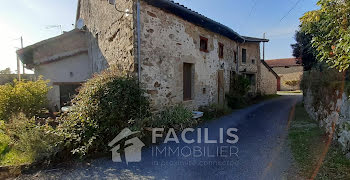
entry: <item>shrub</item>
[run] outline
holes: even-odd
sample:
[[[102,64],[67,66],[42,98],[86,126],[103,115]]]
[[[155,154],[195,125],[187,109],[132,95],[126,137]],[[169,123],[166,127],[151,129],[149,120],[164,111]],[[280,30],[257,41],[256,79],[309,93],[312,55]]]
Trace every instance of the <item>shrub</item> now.
[[[113,70],[107,70],[89,80],[81,88],[78,95],[73,99],[72,104],[73,104],[71,112],[62,118],[59,128],[64,134],[65,136],[68,148],[72,150],[73,154],[77,154],[83,156],[90,152],[105,152],[109,149],[107,145],[123,128],[128,127],[129,120],[134,119],[141,119],[150,115],[149,110],[149,102],[148,98],[144,96],[145,92],[140,88],[136,79],[131,77],[124,76],[119,74]]]
[[[230,85],[230,89],[228,94],[226,94],[226,96],[227,102],[229,107],[234,109],[244,107],[248,102],[247,95],[250,89],[250,83],[249,79],[248,79],[242,75],[233,75],[231,79]]]
[[[36,81],[20,81],[14,80],[12,84],[0,85],[0,119],[7,121],[12,116],[16,114],[21,112],[25,114],[29,118],[33,117],[33,116],[38,114],[42,109],[46,107],[47,103],[47,94],[50,88],[48,85],[48,81],[43,80],[41,77]]]
[[[285,84],[289,86],[296,86],[300,84],[300,81],[296,80],[289,80],[291,81],[286,81]]]
[[[205,120],[209,120],[221,117],[222,116],[230,114],[232,111],[232,109],[225,105],[211,104],[213,105],[207,106],[203,106],[199,107],[199,111],[204,112],[203,119]]]
[[[12,117],[10,123],[6,125],[6,129],[7,133],[11,139],[11,150],[8,152],[11,154],[19,154],[16,156],[21,156],[23,155],[29,157],[28,163],[41,161],[45,160],[49,160],[62,150],[61,145],[63,138],[50,126],[47,123],[42,125],[36,123],[34,118],[29,119],[23,114],[21,113]]]

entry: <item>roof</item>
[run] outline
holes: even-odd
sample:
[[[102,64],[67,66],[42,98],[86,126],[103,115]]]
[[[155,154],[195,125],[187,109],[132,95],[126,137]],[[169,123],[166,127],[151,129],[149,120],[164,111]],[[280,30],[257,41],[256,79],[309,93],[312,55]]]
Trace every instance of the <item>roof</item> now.
[[[18,50],[16,52],[23,64],[28,64],[26,65],[33,64],[34,64],[34,50],[38,48],[47,46],[49,43],[57,41],[62,41],[62,39],[68,39],[75,35],[80,33],[84,33],[83,31],[76,29],[73,30],[68,32],[66,32],[58,36],[47,39],[34,44]]]
[[[240,42],[267,42],[270,40],[266,39],[263,39],[239,35],[239,34],[230,28],[201,14],[190,9],[184,6],[169,0],[143,0],[148,3],[148,4],[161,9],[177,16],[187,21],[211,31],[227,37],[232,40]]]
[[[267,61],[261,60],[262,64],[274,75],[277,79],[280,78],[276,72],[265,62]]]
[[[283,59],[280,59],[266,60],[266,63],[271,67],[277,67],[294,66],[302,66],[301,60],[296,58],[287,58]]]

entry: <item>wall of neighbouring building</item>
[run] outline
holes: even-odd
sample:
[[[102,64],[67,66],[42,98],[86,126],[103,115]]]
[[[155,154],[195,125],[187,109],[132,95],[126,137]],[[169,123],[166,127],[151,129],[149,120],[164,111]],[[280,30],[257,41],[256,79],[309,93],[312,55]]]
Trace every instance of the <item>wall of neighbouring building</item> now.
[[[277,92],[277,80],[276,76],[266,67],[267,66],[261,65],[261,77],[260,88],[260,92],[263,94],[269,95],[270,94],[276,94]]]
[[[39,65],[35,67],[35,73],[37,77],[41,75],[46,79],[50,80],[49,85],[53,87],[49,92],[48,97],[49,101],[49,105],[52,110],[56,110],[60,108],[60,85],[69,84],[79,84],[85,81],[90,78],[91,78],[92,74],[92,63],[88,57],[88,53],[84,53],[65,58],[59,61],[55,61],[50,63]]]
[[[34,65],[35,65],[48,62],[54,60],[60,59],[62,57],[69,56],[73,54],[85,51],[87,51],[87,46],[84,32],[77,30],[72,30],[61,35],[38,43],[32,46],[33,50],[33,61]],[[31,46],[27,47],[25,48],[30,48]]]
[[[120,0],[116,3],[116,7],[108,3],[110,1],[84,0],[80,0],[80,11],[78,17],[83,19],[88,31],[87,35],[89,51],[89,58],[93,60],[93,66],[94,72],[99,72],[110,66],[116,66],[120,71],[130,73],[136,72],[134,55],[136,51],[134,40],[135,42],[134,33],[135,35],[134,15],[126,15],[125,13],[117,11],[116,8],[124,12],[127,8],[131,12],[135,12],[135,1],[131,0]]]
[[[280,83],[281,91],[298,90],[300,90],[300,83],[303,73],[303,66],[291,66],[287,68],[285,67],[273,67],[272,69],[279,75],[281,80]],[[294,86],[287,85],[288,80],[289,81],[298,81],[298,85]]]
[[[141,62],[142,70],[141,74],[142,80],[155,108],[161,108],[165,106],[182,103],[189,107],[197,108],[199,106],[218,102],[218,71],[223,69],[224,79],[224,91],[228,92],[229,88],[230,72],[236,70],[236,65],[234,62],[234,52],[239,44],[227,38],[190,23],[172,14],[167,13],[142,1],[141,6]],[[240,65],[239,70],[257,74],[260,61],[259,43],[245,43],[240,46],[247,49],[247,61],[245,65]],[[183,63],[192,63],[193,71],[193,89],[192,100],[188,101],[183,101]],[[204,52],[200,51],[200,36],[208,38],[208,52]],[[224,58],[219,60],[218,53],[218,43],[224,43]],[[239,50],[239,62],[241,59],[241,50]],[[252,59],[255,59],[255,64],[252,64]],[[256,82],[260,82],[257,78]]]

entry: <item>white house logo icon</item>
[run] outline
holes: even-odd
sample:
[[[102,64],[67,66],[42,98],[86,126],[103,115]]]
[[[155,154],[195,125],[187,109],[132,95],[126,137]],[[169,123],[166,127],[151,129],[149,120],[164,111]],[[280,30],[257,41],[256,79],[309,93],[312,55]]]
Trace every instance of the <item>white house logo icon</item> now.
[[[129,128],[125,128],[107,145],[114,148],[111,149],[112,153],[112,161],[115,162],[126,162],[127,164],[130,162],[140,162],[141,160],[141,153],[142,147],[146,146],[145,145],[139,138],[131,136],[140,132],[132,132]]]

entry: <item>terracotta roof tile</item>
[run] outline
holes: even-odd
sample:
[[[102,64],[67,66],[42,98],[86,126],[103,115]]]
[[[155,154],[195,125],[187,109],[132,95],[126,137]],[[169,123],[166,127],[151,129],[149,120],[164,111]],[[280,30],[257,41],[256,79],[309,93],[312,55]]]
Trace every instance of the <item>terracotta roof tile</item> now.
[[[271,67],[276,67],[293,66],[302,66],[301,60],[296,58],[287,58],[283,59],[279,59],[267,60],[265,62]]]

